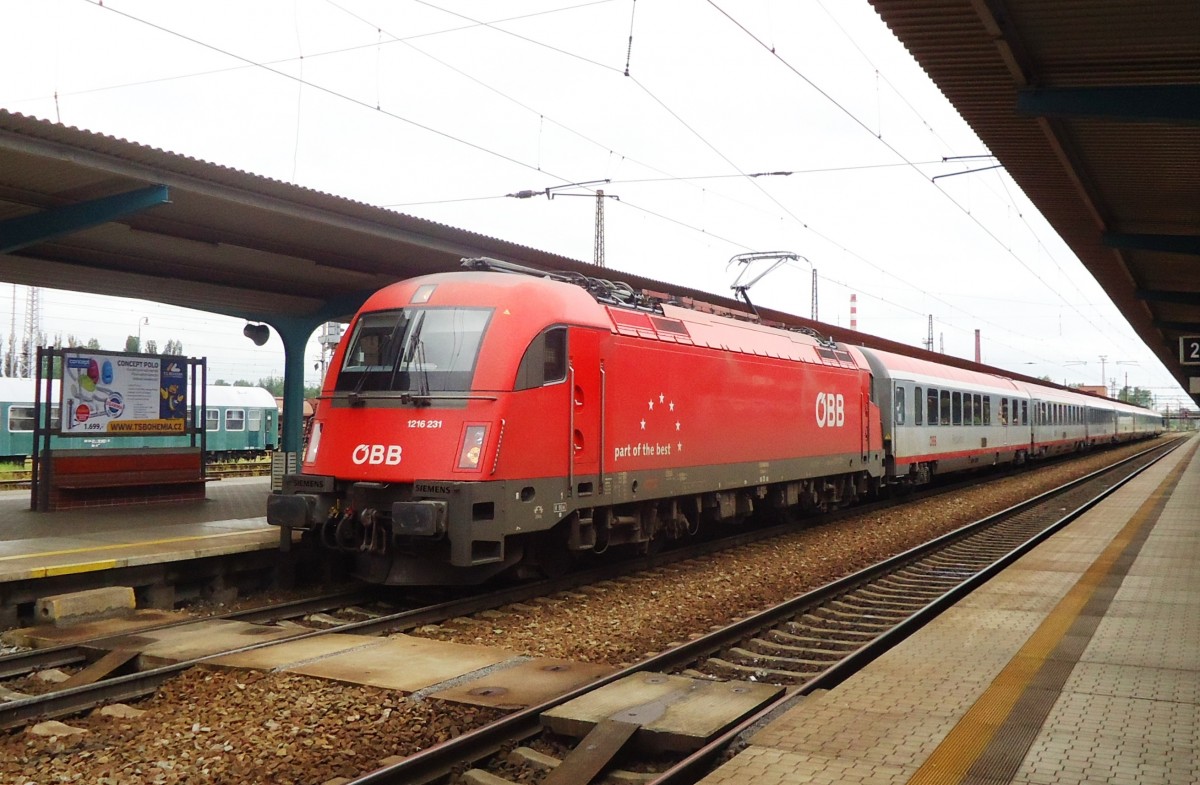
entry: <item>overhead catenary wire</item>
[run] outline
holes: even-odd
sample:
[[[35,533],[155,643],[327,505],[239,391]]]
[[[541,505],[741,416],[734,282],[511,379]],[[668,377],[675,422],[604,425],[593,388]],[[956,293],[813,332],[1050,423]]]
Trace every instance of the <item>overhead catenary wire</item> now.
[[[921,176],[932,184],[928,177],[897,148],[879,134],[874,133],[868,125],[843,104],[809,78],[724,9],[714,0],[708,0],[708,3],[752,40],[833,105],[854,123],[875,138]],[[1056,291],[1046,280],[1012,249],[1004,244],[991,229],[984,225],[977,217],[941,188],[936,188],[940,193],[982,230],[1033,276],[1040,283],[1049,290]],[[1086,322],[1099,332],[1105,331],[1072,303],[1063,298],[1063,302],[1074,311]]]
[[[708,237],[712,237],[715,239],[720,239],[724,242],[729,242],[736,245],[738,247],[745,248],[753,246],[743,242],[736,242],[731,239],[727,238],[721,238],[717,235],[715,235],[710,231],[705,230],[698,227],[693,224],[685,219],[681,219],[677,217],[669,219],[671,222],[677,225],[687,227],[695,231],[700,231],[704,233]],[[658,217],[664,217],[660,211],[654,210],[645,210],[646,213]],[[446,137],[455,141],[460,141],[465,143],[470,144],[470,143],[460,139],[452,134],[442,134]],[[375,28],[374,32],[377,34],[374,37],[377,39],[370,45],[375,46],[379,46],[378,36],[378,32],[379,28]],[[751,174],[740,174],[736,175],[732,175],[732,177],[749,177],[754,176]],[[333,91],[326,88],[319,88],[336,95],[341,95],[337,91]],[[423,3],[431,8],[438,8],[438,6],[434,3]],[[626,200],[627,204],[624,205],[632,208],[636,206],[634,202],[630,202]],[[257,64],[247,60],[242,61],[247,63],[247,67],[252,66]],[[559,48],[549,47],[557,52],[562,50]],[[801,220],[795,216],[790,216],[797,221]],[[402,117],[398,119],[408,122],[410,122]],[[632,13],[631,15],[631,32],[632,30]],[[369,103],[363,103],[364,106],[369,106]],[[434,134],[439,132],[435,129],[433,129]],[[554,9],[555,13],[556,12],[563,9]],[[878,269],[881,267],[878,265],[873,265]],[[286,77],[290,75],[284,74],[279,74]],[[686,181],[686,178],[677,178],[685,181]],[[804,226],[812,231],[811,227]],[[309,55],[309,59],[310,58],[316,55]],[[1067,304],[1074,308],[1072,304],[1069,303]],[[953,198],[948,196],[947,197],[954,201]],[[958,205],[959,209],[962,209],[961,205]],[[524,40],[531,40],[526,38],[521,39]],[[997,242],[1000,242],[999,238],[997,237]],[[536,168],[536,164],[534,166],[530,168]],[[445,200],[448,201],[457,201],[455,200]],[[973,218],[977,222],[978,224],[978,220]],[[802,220],[800,223],[804,225]],[[632,10],[632,3],[631,5],[631,12]],[[1094,323],[1091,324],[1095,327]],[[444,10],[443,8],[438,10]],[[460,29],[466,29],[465,27]],[[353,98],[348,100],[354,100]],[[858,258],[864,258],[859,256]],[[539,43],[538,45],[543,45]],[[378,102],[376,100],[376,105]],[[591,62],[595,61],[588,61]]]

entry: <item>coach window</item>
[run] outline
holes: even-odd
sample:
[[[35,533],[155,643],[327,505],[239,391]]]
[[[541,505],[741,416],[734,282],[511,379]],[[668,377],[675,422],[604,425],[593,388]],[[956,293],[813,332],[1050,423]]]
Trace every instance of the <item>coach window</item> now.
[[[919,426],[923,425],[923,399],[922,388],[918,386],[914,388],[914,425]]]
[[[205,431],[219,431],[220,427],[220,409],[205,408]]]
[[[263,411],[260,409],[252,409],[249,413],[249,432],[260,432],[262,429],[262,423]]]
[[[531,342],[524,355],[519,366],[514,390],[532,389],[565,380],[567,373],[567,329],[563,327],[555,327],[544,331]]]
[[[34,413],[34,407],[30,406],[14,406],[9,407],[8,424],[8,432],[25,432],[34,431],[36,420]]]
[[[927,425],[939,425],[939,394],[937,389],[930,387],[927,391]]]
[[[956,391],[951,394],[952,408],[952,425],[963,425],[963,419],[962,393]]]
[[[991,395],[986,395],[982,397],[982,424],[986,426],[992,426],[991,405]]]
[[[951,403],[951,392],[946,390],[941,390],[939,394],[940,410],[940,425],[950,425],[952,421],[951,414],[952,410]]]
[[[973,416],[972,421],[974,425],[983,425],[982,396],[977,394],[973,396]]]
[[[976,416],[975,397],[968,393],[963,393],[964,423],[966,425],[979,424],[976,422],[977,414]]]
[[[1021,408],[1021,425],[1029,425],[1028,408],[1028,401],[1024,400],[1020,400]]]
[[[227,409],[225,413],[225,423],[226,431],[245,431],[245,409]]]
[[[905,421],[905,389],[897,384],[894,391],[894,408],[895,412],[894,421],[895,426],[904,425]]]

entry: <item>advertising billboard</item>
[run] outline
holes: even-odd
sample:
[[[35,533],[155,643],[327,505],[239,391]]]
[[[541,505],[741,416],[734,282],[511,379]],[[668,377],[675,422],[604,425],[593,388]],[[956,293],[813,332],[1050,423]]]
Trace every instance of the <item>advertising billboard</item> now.
[[[183,357],[115,354],[100,352],[78,352],[71,350],[63,353],[61,427],[62,433],[82,433],[173,434],[186,432],[187,395],[187,365]]]

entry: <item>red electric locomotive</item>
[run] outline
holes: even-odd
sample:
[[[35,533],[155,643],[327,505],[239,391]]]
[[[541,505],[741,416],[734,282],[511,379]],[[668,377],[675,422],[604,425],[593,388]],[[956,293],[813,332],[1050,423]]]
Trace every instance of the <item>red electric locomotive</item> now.
[[[508,570],[562,571],[576,554],[621,545],[648,546],[694,533],[705,523],[738,521],[763,508],[823,508],[855,499],[876,487],[885,468],[870,366],[859,351],[814,337],[650,300],[623,285],[563,274],[547,274],[488,259],[465,260],[469,271],[426,276],[386,287],[366,301],[334,356],[300,473],[286,477],[284,491],[268,498],[268,522],[310,532],[324,546],[354,553],[358,577],[385,584],[463,584],[480,582]]]

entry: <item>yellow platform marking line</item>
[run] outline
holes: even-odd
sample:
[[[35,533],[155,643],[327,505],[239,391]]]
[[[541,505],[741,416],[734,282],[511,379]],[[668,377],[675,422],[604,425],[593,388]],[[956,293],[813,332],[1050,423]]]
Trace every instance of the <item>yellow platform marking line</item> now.
[[[1155,507],[1177,482],[1191,459],[1190,455],[1177,465],[1139,508],[1097,559],[1085,572],[974,704],[909,780],[909,785],[947,785],[960,782],[986,749],[1050,654],[1058,645],[1121,554],[1129,545],[1138,531],[1149,521]]]
[[[31,569],[28,573],[28,578],[40,578],[113,569],[120,566],[117,559],[110,559],[83,563],[79,563]]]

